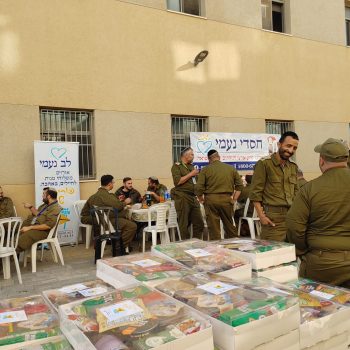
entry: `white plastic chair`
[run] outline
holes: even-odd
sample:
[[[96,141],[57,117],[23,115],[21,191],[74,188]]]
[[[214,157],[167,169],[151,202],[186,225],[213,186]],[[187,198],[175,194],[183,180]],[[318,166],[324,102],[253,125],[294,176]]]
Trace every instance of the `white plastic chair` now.
[[[92,225],[86,224],[81,223],[81,212],[86,202],[86,200],[77,200],[73,205],[79,223],[77,239],[77,246],[78,244],[80,235],[82,234],[82,230],[80,229],[85,229],[86,239],[86,249],[89,249],[91,241],[92,235]]]
[[[238,229],[238,236],[240,236],[240,232],[242,223],[242,220],[246,220],[248,224],[250,232],[251,238],[255,240],[256,234],[256,233],[260,236],[261,231],[261,227],[260,220],[258,216],[255,207],[251,217],[247,216],[248,214],[249,207],[250,203],[250,199],[248,198],[245,205],[243,216],[239,218]]]
[[[172,241],[175,242],[175,232],[177,229],[178,236],[180,242],[182,240],[180,231],[177,219],[177,213],[175,207],[174,201],[171,201],[170,203],[170,207],[169,212],[167,226],[170,231]]]
[[[12,217],[4,219],[0,219],[0,257],[2,260],[4,276],[5,279],[9,279],[11,274],[10,271],[10,257],[12,256],[14,260],[18,279],[19,283],[22,284],[22,281],[20,269],[16,251],[19,236],[22,223],[22,219],[19,217]]]
[[[64,261],[63,256],[58,239],[57,235],[57,231],[59,223],[61,216],[61,214],[59,214],[55,225],[50,231],[47,238],[36,242],[32,244],[30,252],[31,252],[32,273],[36,273],[36,260],[37,248],[38,244],[43,244],[45,243],[50,244],[51,249],[51,253],[53,257],[54,262],[58,263],[57,256],[57,254],[63,267]],[[29,250],[24,251],[24,267],[28,266],[27,265],[27,258]],[[43,259],[43,250],[41,256],[41,262]]]
[[[158,204],[158,205],[150,207],[148,211],[148,226],[143,229],[143,252],[145,252],[145,240],[147,232],[152,234],[152,245],[157,245],[157,233],[160,233],[161,244],[168,243],[170,242],[169,235],[169,231],[166,222],[167,217],[167,213],[169,209],[169,205],[165,204]],[[152,213],[156,211],[156,224],[152,226]]]

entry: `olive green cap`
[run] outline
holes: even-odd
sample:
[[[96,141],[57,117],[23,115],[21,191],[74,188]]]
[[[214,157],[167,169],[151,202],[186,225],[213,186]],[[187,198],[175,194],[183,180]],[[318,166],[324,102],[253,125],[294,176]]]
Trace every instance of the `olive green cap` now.
[[[349,155],[349,150],[348,146],[344,143],[344,141],[339,139],[329,138],[323,144],[317,145],[314,149],[315,152],[320,153],[325,160],[332,162],[342,162],[346,161]]]

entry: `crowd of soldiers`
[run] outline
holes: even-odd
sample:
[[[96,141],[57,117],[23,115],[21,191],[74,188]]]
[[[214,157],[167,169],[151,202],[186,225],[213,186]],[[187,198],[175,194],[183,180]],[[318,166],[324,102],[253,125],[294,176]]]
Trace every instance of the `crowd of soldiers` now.
[[[319,153],[319,167],[323,175],[307,183],[296,163],[291,159],[298,148],[299,140],[297,133],[286,131],[279,140],[277,152],[261,159],[256,163],[249,191],[249,199],[253,204],[261,223],[261,238],[276,241],[288,241],[295,244],[300,262],[300,276],[328,283],[350,287],[350,206],[348,202],[350,190],[349,149],[343,140],[329,138],[322,144],[315,147],[314,151]],[[234,203],[240,198],[241,191],[245,189],[241,179],[235,168],[220,161],[220,156],[216,150],[210,150],[207,155],[209,164],[200,171],[192,165],[194,156],[192,148],[185,148],[181,154],[181,161],[174,164],[171,170],[175,187],[171,191],[177,211],[180,230],[184,238],[190,238],[189,227],[192,223],[194,237],[200,238],[203,230],[203,220],[200,210],[200,203],[204,204],[210,238],[214,240],[220,239],[220,219],[223,225],[226,237],[237,236],[233,222]]]
[[[307,183],[296,163],[291,159],[299,146],[299,139],[296,133],[288,131],[281,136],[278,143],[278,151],[261,159],[256,163],[253,176],[247,175],[249,190],[243,184],[241,177],[235,168],[220,161],[220,154],[215,150],[210,150],[207,155],[209,164],[200,171],[193,166],[194,153],[190,147],[181,151],[181,159],[173,165],[171,170],[174,186],[171,191],[177,213],[180,232],[183,239],[193,238],[202,238],[204,223],[200,205],[204,205],[210,240],[219,240],[221,236],[221,222],[227,239],[238,235],[234,224],[234,206],[237,201],[249,198],[255,209],[261,224],[261,239],[290,242],[295,244],[300,263],[300,276],[332,284],[350,287],[350,206],[348,202],[350,191],[349,148],[342,140],[330,138],[313,149],[319,154],[319,167],[323,175]],[[132,188],[131,178],[124,178],[123,186],[113,193],[114,179],[112,175],[102,175],[101,186],[96,193],[88,199],[81,213],[81,223],[91,224],[91,208],[98,206],[109,206],[117,209],[118,223],[125,247],[130,245],[137,231],[136,223],[127,218],[124,209],[128,205],[142,200],[141,194]],[[43,206],[37,209],[29,203],[25,203],[25,207],[31,212],[23,226],[17,252],[27,249],[35,242],[44,238],[53,226],[60,211],[57,201],[57,191],[47,187],[43,193]],[[0,186],[0,217],[14,216],[12,200],[4,196]],[[157,178],[149,177],[148,184],[154,201],[159,202],[161,189],[166,187],[160,184]]]

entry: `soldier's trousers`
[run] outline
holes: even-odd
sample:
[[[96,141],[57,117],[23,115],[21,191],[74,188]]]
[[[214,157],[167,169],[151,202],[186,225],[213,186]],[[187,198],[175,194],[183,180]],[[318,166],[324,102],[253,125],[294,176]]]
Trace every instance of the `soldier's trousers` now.
[[[308,278],[330,284],[350,288],[350,251],[321,251],[313,250],[302,256],[299,273],[300,277]]]
[[[122,236],[124,247],[128,247],[133,239],[136,233],[137,229],[137,224],[134,222],[130,220],[123,218],[118,218],[118,224],[120,229],[122,233]]]
[[[199,203],[196,197],[188,194],[183,193],[179,194],[176,193],[174,200],[175,202],[175,206],[178,218],[178,222],[181,235],[182,239],[189,239],[190,237],[189,227],[192,223],[193,227],[193,238],[201,238],[203,233],[204,225]]]
[[[274,226],[266,225],[262,225],[261,239],[267,240],[282,241],[286,241],[286,234],[287,230],[286,225],[286,215],[289,208],[281,208],[280,212],[271,211],[271,207],[267,210],[264,208],[266,216],[276,225]]]
[[[39,241],[47,238],[49,231],[30,230],[28,231],[20,234],[19,240],[18,241],[17,252],[26,251],[24,250],[30,249],[33,244]]]
[[[211,240],[218,240],[221,238],[221,234],[220,219],[221,219],[226,236],[226,238],[231,238],[237,236],[237,232],[236,228],[233,224],[233,216],[234,212],[233,207],[233,201],[230,194],[206,194],[204,204],[206,215],[207,225],[208,223],[209,236]]]

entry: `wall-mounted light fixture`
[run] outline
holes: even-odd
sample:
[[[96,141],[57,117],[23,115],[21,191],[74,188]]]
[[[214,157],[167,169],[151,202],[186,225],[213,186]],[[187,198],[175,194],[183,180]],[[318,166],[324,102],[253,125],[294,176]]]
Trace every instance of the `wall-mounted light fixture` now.
[[[200,62],[204,61],[204,59],[208,56],[209,52],[206,50],[202,50],[204,51],[199,52],[196,56],[194,60],[194,66],[197,66]]]

